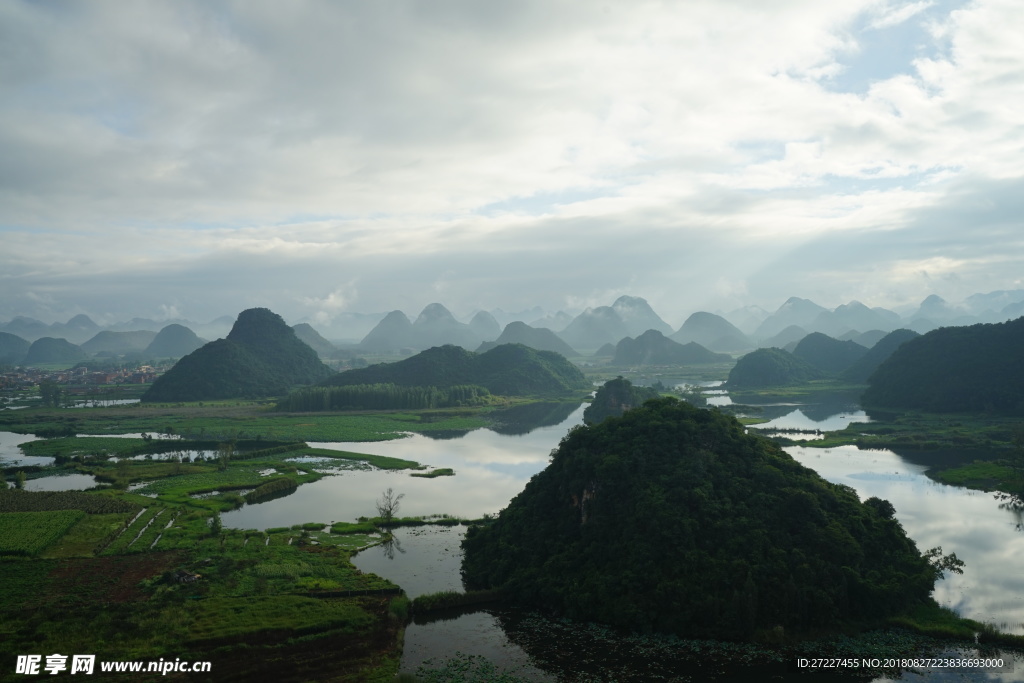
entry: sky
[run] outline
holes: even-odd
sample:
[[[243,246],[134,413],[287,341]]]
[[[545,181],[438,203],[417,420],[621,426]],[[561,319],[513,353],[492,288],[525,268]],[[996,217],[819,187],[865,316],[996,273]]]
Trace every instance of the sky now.
[[[749,304],[773,310],[794,295],[831,307],[854,300],[891,308],[912,306],[933,293],[955,302],[977,292],[1024,288],[1024,12],[1011,0],[847,0],[689,0],[685,2],[570,0],[466,0],[81,2],[0,0],[0,322],[24,314],[52,323],[83,312],[102,323],[139,317],[208,320],[258,305],[328,327],[349,312],[418,311],[436,301],[463,317],[479,309],[574,309],[609,304],[623,294],[643,297],[674,327],[695,310],[726,311]]]

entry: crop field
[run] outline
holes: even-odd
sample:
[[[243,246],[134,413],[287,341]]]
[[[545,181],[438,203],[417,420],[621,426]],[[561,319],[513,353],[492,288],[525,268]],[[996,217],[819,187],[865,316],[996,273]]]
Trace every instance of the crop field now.
[[[16,512],[0,515],[0,555],[35,556],[59,539],[75,524],[85,516],[84,512],[73,510],[63,510],[61,511],[31,512]]]
[[[131,501],[103,494],[92,494],[76,491],[34,492],[12,489],[1,489],[0,494],[0,513],[9,512],[22,512],[68,510],[80,510],[90,514],[107,514],[139,511],[140,507]]]

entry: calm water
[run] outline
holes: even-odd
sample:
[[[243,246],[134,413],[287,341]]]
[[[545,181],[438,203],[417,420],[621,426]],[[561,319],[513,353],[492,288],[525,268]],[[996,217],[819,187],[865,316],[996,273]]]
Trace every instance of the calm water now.
[[[486,513],[496,513],[521,491],[530,477],[546,467],[550,453],[570,427],[581,423],[584,405],[579,405],[563,422],[518,435],[499,434],[488,429],[479,429],[456,439],[433,439],[417,434],[391,441],[360,443],[353,442],[309,443],[314,447],[389,456],[412,460],[435,467],[451,467],[456,476],[429,478],[411,477],[409,471],[348,471],[305,485],[295,494],[257,505],[248,506],[222,515],[224,525],[236,528],[265,528],[310,522],[353,521],[359,516],[376,516],[375,502],[388,487],[403,495],[398,512],[400,516],[443,514],[475,519]]]

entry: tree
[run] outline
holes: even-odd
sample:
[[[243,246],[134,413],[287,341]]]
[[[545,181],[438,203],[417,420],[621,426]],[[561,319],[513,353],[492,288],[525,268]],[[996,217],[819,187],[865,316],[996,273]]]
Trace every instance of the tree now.
[[[215,537],[219,536],[222,532],[222,523],[219,511],[208,521],[210,528],[211,536]]]
[[[43,405],[50,407],[59,407],[61,400],[61,388],[57,383],[50,379],[44,379],[39,386],[40,393]]]
[[[400,506],[400,500],[404,497],[405,493],[395,495],[392,488],[389,487],[376,502],[376,507],[381,523],[385,525],[390,523],[394,518]]]
[[[20,470],[16,472],[16,476],[15,487],[20,490],[24,490],[25,486],[26,479],[26,475],[24,471]]]

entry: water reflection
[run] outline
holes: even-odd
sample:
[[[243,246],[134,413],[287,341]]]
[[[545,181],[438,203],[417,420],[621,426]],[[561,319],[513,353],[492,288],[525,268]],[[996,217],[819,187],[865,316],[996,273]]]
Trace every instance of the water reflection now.
[[[312,521],[350,521],[362,516],[374,516],[376,498],[388,487],[405,494],[399,514],[404,517],[444,513],[467,518],[477,518],[486,513],[497,513],[521,490],[532,476],[546,467],[551,450],[572,426],[582,423],[583,404],[578,404],[568,417],[558,425],[541,427],[523,435],[503,435],[487,429],[474,430],[457,440],[435,440],[416,434],[403,439],[381,442],[351,442],[309,443],[312,447],[395,457],[415,461],[435,467],[450,467],[456,471],[455,477],[411,478],[408,471],[349,471],[302,486],[298,495],[257,505],[249,505],[222,515],[224,526],[236,528],[264,528],[297,524]]]
[[[784,449],[798,461],[816,471],[830,481],[853,487],[863,499],[874,496],[888,500],[895,506],[899,521],[921,550],[941,545],[946,553],[955,552],[966,564],[964,575],[952,575],[937,583],[934,595],[937,601],[958,611],[962,616],[993,624],[1011,633],[1024,634],[1024,576],[1015,570],[1024,554],[1024,535],[1016,528],[1021,522],[1020,513],[1001,508],[993,494],[940,484],[924,476],[927,464],[912,463],[887,450],[859,450],[854,445],[825,449],[794,446]]]
[[[98,483],[93,475],[82,474],[68,474],[64,475],[56,475],[32,479],[28,479],[25,484],[25,490],[30,491],[80,491],[95,487]]]

